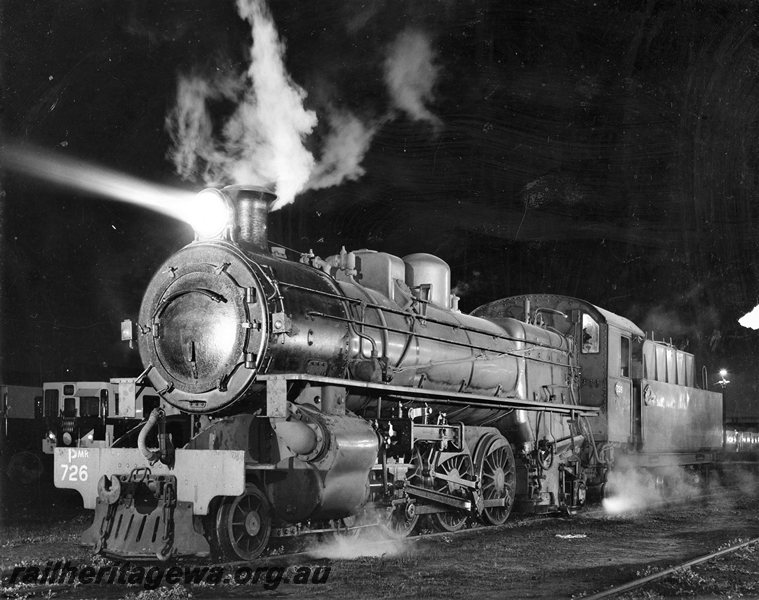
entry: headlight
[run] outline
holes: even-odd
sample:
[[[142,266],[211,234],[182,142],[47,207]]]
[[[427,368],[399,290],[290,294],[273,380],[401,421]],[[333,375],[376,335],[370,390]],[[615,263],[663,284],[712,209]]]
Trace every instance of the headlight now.
[[[47,437],[51,442],[55,442],[56,440],[56,434],[52,431],[48,431],[47,433]]]
[[[199,238],[209,238],[218,236],[222,234],[231,221],[232,211],[230,202],[222,192],[212,187],[199,192],[186,208],[186,221],[192,226]]]

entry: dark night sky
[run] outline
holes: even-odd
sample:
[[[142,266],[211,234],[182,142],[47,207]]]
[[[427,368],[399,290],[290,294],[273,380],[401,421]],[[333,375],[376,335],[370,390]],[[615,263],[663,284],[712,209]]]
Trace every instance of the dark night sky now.
[[[340,186],[306,193],[272,217],[270,238],[287,246],[325,256],[346,248],[370,247],[400,255],[418,251],[435,253],[449,263],[466,311],[497,297],[538,291],[575,295],[624,315],[695,352],[713,368],[730,368],[734,396],[750,401],[759,385],[755,367],[759,334],[740,327],[736,320],[759,302],[757,212],[759,185],[759,39],[753,2],[572,1],[330,2],[279,1],[272,5],[274,19],[287,47],[287,66],[294,80],[308,92],[307,106],[319,111],[327,98],[369,118],[387,112],[389,103],[382,72],[383,53],[402,28],[414,27],[430,36],[439,72],[429,109],[441,121],[439,128],[398,115],[381,126],[363,162],[365,176]],[[2,11],[2,136],[104,165],[153,182],[200,189],[201,182],[180,181],[166,155],[171,142],[163,124],[173,104],[178,74],[224,66],[244,69],[251,33],[231,1],[35,2],[7,0]],[[143,290],[157,265],[193,236],[187,226],[137,208],[87,196],[9,173],[4,178],[0,220],[3,246],[2,367],[6,381],[135,375],[140,361],[118,341],[118,321],[136,314]]]

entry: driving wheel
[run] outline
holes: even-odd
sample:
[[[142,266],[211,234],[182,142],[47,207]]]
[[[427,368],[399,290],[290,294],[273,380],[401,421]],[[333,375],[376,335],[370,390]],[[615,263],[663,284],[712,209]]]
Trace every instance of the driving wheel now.
[[[442,474],[449,478],[468,479],[472,477],[472,462],[470,456],[465,454],[459,454],[451,457],[438,464],[434,474]],[[432,513],[431,518],[433,526],[440,531],[454,532],[463,528],[470,513],[461,509],[451,508],[448,512]],[[467,499],[467,491],[463,486],[447,479],[443,479],[436,476],[434,482],[435,491],[461,497],[463,499]]]
[[[506,522],[514,504],[516,480],[514,456],[510,444],[503,438],[494,442],[482,461],[481,472],[481,482],[483,499],[487,501],[499,500],[503,502],[503,506],[486,506],[483,511],[482,517],[485,522],[492,525],[500,525]]]

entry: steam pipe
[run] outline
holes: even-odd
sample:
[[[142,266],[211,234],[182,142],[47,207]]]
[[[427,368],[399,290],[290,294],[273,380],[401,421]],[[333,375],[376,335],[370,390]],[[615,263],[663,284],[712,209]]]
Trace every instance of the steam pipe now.
[[[146,423],[140,431],[137,442],[138,448],[151,465],[161,459],[161,453],[159,449],[152,449],[148,448],[146,443],[147,437],[152,429],[163,416],[164,414],[161,409],[156,408],[152,410]]]
[[[290,450],[299,455],[308,455],[314,452],[317,448],[318,442],[316,434],[308,425],[299,420],[291,419],[277,422],[275,426],[276,430]]]

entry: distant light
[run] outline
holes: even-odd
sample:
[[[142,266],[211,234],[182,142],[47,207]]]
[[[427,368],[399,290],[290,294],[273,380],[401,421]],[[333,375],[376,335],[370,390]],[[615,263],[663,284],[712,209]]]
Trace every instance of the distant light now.
[[[744,327],[754,329],[754,330],[759,329],[759,304],[751,311],[739,319],[738,320],[739,324]]]
[[[722,387],[723,393],[730,381],[725,378],[728,374],[728,370],[723,368],[719,370],[719,374],[720,378],[714,385],[718,385]]]
[[[199,192],[187,206],[185,219],[193,228],[200,238],[208,238],[220,235],[230,223],[232,214],[229,202],[222,192],[216,189],[209,188]]]
[[[121,341],[133,341],[133,323],[130,319],[126,319],[121,322]]]

